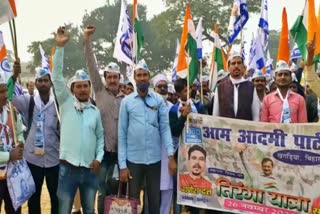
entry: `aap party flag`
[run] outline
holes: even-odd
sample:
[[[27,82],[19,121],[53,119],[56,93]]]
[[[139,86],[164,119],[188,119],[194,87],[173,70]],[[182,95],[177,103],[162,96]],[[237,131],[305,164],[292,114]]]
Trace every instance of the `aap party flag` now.
[[[132,24],[131,23],[130,18],[128,14],[126,1],[122,0],[121,7],[119,22],[117,34],[113,56],[115,58],[120,62],[124,62],[129,65],[133,65],[134,63],[132,59],[133,34]]]
[[[3,34],[1,30],[0,32],[0,71],[1,75],[4,75],[4,79],[7,80],[8,80],[11,75],[11,67],[8,60],[7,53],[3,38]]]
[[[261,38],[262,40],[262,44],[264,48],[265,51],[267,51],[269,47],[269,36],[268,13],[268,0],[262,0],[261,3],[261,15],[260,17],[258,26],[262,29],[263,34]]]
[[[178,57],[180,46],[179,40],[177,39],[176,49],[174,62],[173,67],[171,74],[172,83],[173,81],[174,83],[177,79],[177,69]]]
[[[39,48],[40,52],[42,61],[42,63],[41,67],[44,68],[50,69],[50,64],[48,58],[45,53],[40,43]]]
[[[0,3],[0,24],[2,24],[9,21],[15,17],[17,16],[16,6],[15,5],[15,1],[13,0],[1,0]]]
[[[230,18],[229,26],[228,29],[229,33],[228,40],[229,44],[232,44],[233,42],[244,27],[247,22],[249,18],[249,14],[247,6],[246,0],[234,0],[234,2]]]
[[[203,32],[202,22],[203,18],[201,17],[197,26],[196,32],[197,48],[197,55],[199,60],[203,59],[202,58],[202,48],[203,50],[202,41],[202,30]]]
[[[250,68],[257,69],[261,70],[262,69],[265,67],[265,63],[264,54],[263,48],[261,42],[261,36],[258,32],[254,45],[255,44],[252,51],[253,57],[250,64],[249,65]]]
[[[297,44],[295,44],[291,52],[290,58],[291,60],[295,59],[300,58],[302,57],[301,53]]]

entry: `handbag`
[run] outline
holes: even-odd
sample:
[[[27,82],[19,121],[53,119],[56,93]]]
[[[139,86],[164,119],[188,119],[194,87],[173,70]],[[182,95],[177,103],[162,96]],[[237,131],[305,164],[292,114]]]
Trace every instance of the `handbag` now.
[[[119,182],[118,192],[116,196],[106,196],[105,198],[104,205],[105,209],[104,210],[104,214],[137,214],[141,212],[139,211],[138,213],[139,205],[139,200],[135,199],[129,199],[129,185],[127,182],[126,187],[126,193],[124,197],[123,196],[121,197],[120,193],[122,189],[122,184],[124,183]]]
[[[16,210],[30,198],[35,191],[36,190],[34,181],[30,170],[25,159],[21,159],[23,160],[14,161],[10,161],[8,164],[7,175],[7,183],[8,189],[12,202],[12,204],[15,210]]]

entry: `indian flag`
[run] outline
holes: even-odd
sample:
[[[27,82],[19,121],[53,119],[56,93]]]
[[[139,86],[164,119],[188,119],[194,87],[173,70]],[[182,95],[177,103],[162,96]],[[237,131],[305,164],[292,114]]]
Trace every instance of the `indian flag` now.
[[[137,0],[134,0],[133,7],[133,21],[134,31],[133,38],[134,36],[133,49],[133,57],[136,61],[136,64],[140,59],[140,55],[141,49],[144,43],[144,38],[141,25],[138,14],[137,7]]]
[[[196,31],[195,32],[194,22],[193,24],[190,8],[190,4],[188,3],[186,7],[186,9],[183,29],[181,37],[181,43],[179,51],[177,69],[177,75],[181,78],[185,78],[189,75],[189,84],[193,83],[193,82],[197,76],[199,69],[199,64],[197,52]]]
[[[319,26],[315,13],[315,5],[314,0],[307,0],[303,11],[301,15],[299,16],[298,17],[290,31],[291,36],[293,37],[301,53],[302,57],[306,60],[307,54],[306,45],[307,41],[311,41],[313,38],[314,34],[316,34],[315,49],[315,60],[319,60],[320,56],[320,30],[318,26]],[[318,13],[318,20],[320,20],[319,15]]]
[[[213,50],[211,63],[210,70],[210,87],[213,91],[215,89],[217,82],[217,77],[218,71],[223,70],[225,69],[226,63],[224,55],[222,48],[220,39],[219,37],[218,26],[219,25],[215,24],[214,31],[213,35],[215,42]]]
[[[7,81],[11,75],[11,67],[8,60],[7,55],[6,47],[4,43],[3,36],[3,34],[0,30],[0,71],[1,75],[4,75],[4,77]]]
[[[2,24],[6,22],[11,20],[12,19],[17,16],[16,6],[15,5],[15,1],[13,0],[1,0],[0,3],[0,24]]]

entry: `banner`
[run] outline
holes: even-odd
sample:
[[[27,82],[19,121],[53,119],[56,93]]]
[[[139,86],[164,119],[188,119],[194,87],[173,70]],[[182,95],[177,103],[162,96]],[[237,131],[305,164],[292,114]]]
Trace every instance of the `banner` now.
[[[313,124],[292,124],[286,125],[282,124],[262,123],[224,118],[195,114],[190,114],[190,125],[187,132],[185,127],[179,148],[178,165],[178,204],[237,213],[256,213],[269,214],[320,213],[320,138],[319,125]]]

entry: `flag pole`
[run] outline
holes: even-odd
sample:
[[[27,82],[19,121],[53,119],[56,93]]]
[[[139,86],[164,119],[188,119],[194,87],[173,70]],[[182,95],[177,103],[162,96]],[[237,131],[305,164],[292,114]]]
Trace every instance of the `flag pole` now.
[[[202,62],[202,58],[200,61],[200,95],[202,105],[203,103],[203,86],[202,81],[203,71]]]
[[[190,101],[189,103],[190,97],[190,85],[189,80],[190,82],[189,71],[189,64],[187,63],[187,101],[190,106]],[[189,128],[190,124],[189,119],[189,113],[187,116],[187,125],[186,129],[187,127],[186,131],[189,132]],[[189,61],[190,54],[189,56],[189,51],[188,49],[188,54],[187,58],[188,58],[187,62],[190,62]],[[191,106],[190,107],[191,109]]]

